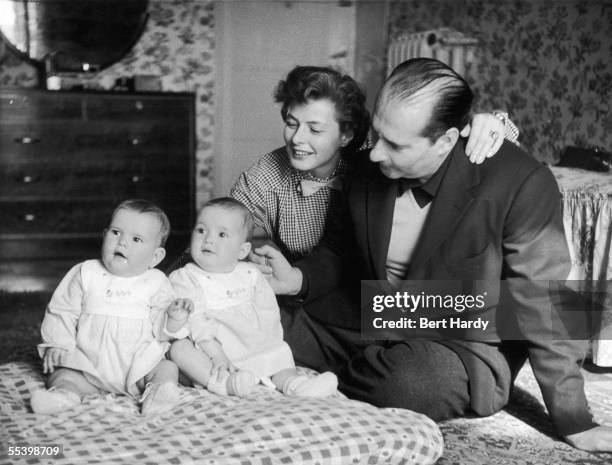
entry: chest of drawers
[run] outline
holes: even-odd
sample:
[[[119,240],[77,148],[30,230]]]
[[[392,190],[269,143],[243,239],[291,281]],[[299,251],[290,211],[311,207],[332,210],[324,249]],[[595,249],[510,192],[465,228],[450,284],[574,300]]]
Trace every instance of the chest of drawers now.
[[[0,90],[0,260],[53,259],[84,259],[98,256],[103,230],[107,225],[114,205],[128,198],[144,198],[154,201],[164,209],[170,218],[172,230],[167,246],[169,255],[185,248],[193,224],[195,203],[194,180],[194,95],[157,93],[137,94],[90,92],[54,92],[34,90]]]

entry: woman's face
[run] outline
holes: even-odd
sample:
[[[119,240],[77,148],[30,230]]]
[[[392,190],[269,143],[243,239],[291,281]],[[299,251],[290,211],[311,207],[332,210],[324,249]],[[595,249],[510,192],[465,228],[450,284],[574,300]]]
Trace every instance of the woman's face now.
[[[316,177],[323,178],[330,176],[338,164],[340,156],[340,149],[348,144],[352,137],[347,134],[342,134],[336,116],[335,105],[329,99],[320,99],[318,100],[308,100],[305,104],[295,103],[289,106],[285,120],[284,136],[290,164],[298,171],[307,172]]]

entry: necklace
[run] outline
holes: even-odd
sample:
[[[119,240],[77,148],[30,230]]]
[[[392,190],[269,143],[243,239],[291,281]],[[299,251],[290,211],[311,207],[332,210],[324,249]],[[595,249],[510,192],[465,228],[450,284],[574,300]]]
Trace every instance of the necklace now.
[[[314,181],[316,182],[325,183],[329,181],[336,176],[336,172],[337,172],[340,165],[340,161],[338,163],[330,175],[326,177],[322,178],[317,177],[312,174],[308,172],[299,172],[300,178],[306,180]]]

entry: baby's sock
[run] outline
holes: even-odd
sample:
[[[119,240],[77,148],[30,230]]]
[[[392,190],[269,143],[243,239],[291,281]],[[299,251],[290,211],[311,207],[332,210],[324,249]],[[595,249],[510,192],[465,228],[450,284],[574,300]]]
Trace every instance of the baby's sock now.
[[[74,392],[65,389],[53,387],[49,389],[42,389],[32,392],[31,407],[34,413],[43,414],[48,414],[57,413],[71,408],[81,403],[81,397]]]
[[[144,392],[140,399],[142,415],[150,415],[167,412],[180,402],[180,389],[175,383],[167,382],[166,383],[158,384],[148,383]]]
[[[321,398],[330,396],[337,391],[338,381],[336,375],[331,372],[326,372],[314,376],[298,375],[293,376],[286,380],[281,391],[289,396],[304,397],[317,397]]]
[[[235,372],[223,371],[219,372],[218,376],[211,376],[207,388],[211,392],[222,396],[231,395],[241,397],[245,397],[251,393],[253,389],[258,383],[258,378],[250,372],[245,370],[240,370]]]

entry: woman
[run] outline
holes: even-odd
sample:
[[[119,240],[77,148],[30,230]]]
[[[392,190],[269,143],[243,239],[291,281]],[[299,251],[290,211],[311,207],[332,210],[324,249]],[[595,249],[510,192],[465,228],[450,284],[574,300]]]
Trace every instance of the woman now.
[[[331,205],[338,200],[342,179],[347,171],[352,157],[363,155],[359,150],[368,148],[367,140],[370,120],[365,104],[365,97],[356,81],[329,68],[297,65],[279,84],[274,94],[275,101],[282,104],[281,113],[285,124],[284,133],[285,145],[261,157],[256,164],[241,174],[229,195],[244,203],[254,215],[257,228],[256,237],[268,238],[291,263],[309,253],[318,243],[322,236],[327,213]],[[502,137],[491,139],[491,135],[518,132],[511,121],[506,131],[503,121],[490,114],[474,115],[471,131],[469,127],[464,128],[462,135],[470,135],[466,150],[472,162],[481,163],[486,156],[491,156],[501,147]],[[189,262],[190,257],[187,251],[169,267],[168,273]]]
[[[322,235],[329,206],[337,201],[343,177],[346,173],[352,157],[365,145],[370,123],[364,95],[355,81],[350,77],[328,68],[299,66],[291,71],[285,80],[280,82],[274,95],[276,103],[282,103],[281,114],[285,123],[284,132],[285,146],[266,154],[252,167],[241,174],[229,195],[244,203],[251,211],[261,232],[276,245],[290,262],[303,257],[317,245]],[[490,134],[499,134],[504,131],[504,123],[493,115],[482,114],[474,116],[473,127],[466,151],[473,162],[482,162],[486,155],[492,156],[501,146],[502,138],[490,139]],[[470,133],[469,126],[462,131],[462,136]]]

